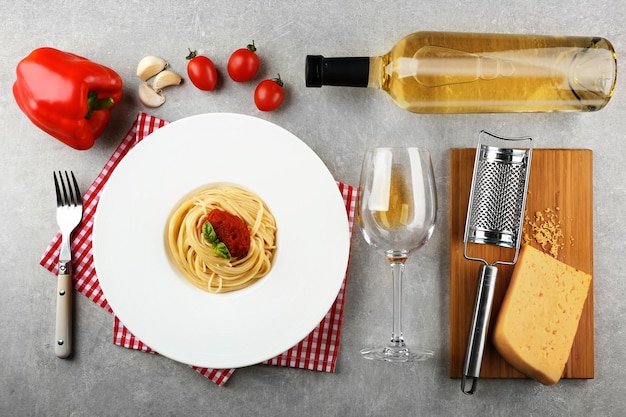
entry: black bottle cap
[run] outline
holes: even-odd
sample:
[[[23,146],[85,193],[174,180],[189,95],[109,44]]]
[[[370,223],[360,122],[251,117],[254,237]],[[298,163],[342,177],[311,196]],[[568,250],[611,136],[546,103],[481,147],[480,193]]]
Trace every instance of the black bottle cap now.
[[[320,55],[307,55],[305,67],[305,78],[307,87],[320,87],[323,85],[360,87],[367,87],[369,75],[369,57],[331,58],[325,58]]]
[[[322,80],[322,67],[324,58],[320,55],[307,55],[305,65],[305,77],[306,87],[320,87],[323,85]]]

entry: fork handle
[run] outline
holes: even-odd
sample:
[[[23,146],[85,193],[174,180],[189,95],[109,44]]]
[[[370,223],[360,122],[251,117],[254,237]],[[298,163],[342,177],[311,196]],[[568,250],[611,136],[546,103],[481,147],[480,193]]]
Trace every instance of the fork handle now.
[[[57,285],[57,301],[56,320],[55,341],[54,343],[56,356],[60,358],[66,358],[71,354],[72,336],[72,278],[71,274],[59,274]]]

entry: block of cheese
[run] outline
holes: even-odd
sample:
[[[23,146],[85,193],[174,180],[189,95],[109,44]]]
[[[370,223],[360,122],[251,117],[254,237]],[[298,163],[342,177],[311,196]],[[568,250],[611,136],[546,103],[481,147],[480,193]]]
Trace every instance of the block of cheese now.
[[[560,380],[570,353],[592,277],[528,245],[523,245],[500,309],[492,334],[492,342],[497,350],[505,360],[519,371],[545,385],[554,385]]]

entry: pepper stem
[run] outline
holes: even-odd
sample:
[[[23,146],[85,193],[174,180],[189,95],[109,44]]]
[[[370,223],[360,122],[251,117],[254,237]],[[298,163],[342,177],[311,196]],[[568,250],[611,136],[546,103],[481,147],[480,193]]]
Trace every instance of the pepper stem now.
[[[89,92],[87,101],[88,103],[88,111],[85,116],[85,119],[90,119],[94,111],[103,110],[107,110],[113,107],[115,103],[114,99],[110,97],[104,98],[98,98],[98,94],[94,92]]]

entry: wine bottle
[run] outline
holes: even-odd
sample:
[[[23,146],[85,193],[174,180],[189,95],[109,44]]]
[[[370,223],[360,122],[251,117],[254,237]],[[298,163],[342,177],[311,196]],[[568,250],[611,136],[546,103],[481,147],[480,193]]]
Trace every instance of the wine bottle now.
[[[402,108],[419,113],[455,113],[596,111],[606,106],[614,91],[617,72],[616,54],[610,42],[602,37],[586,37],[438,32],[417,32],[402,38],[386,55],[371,57],[326,58],[320,55],[307,55],[305,75],[307,87],[319,87],[323,85],[365,87],[384,90]]]

